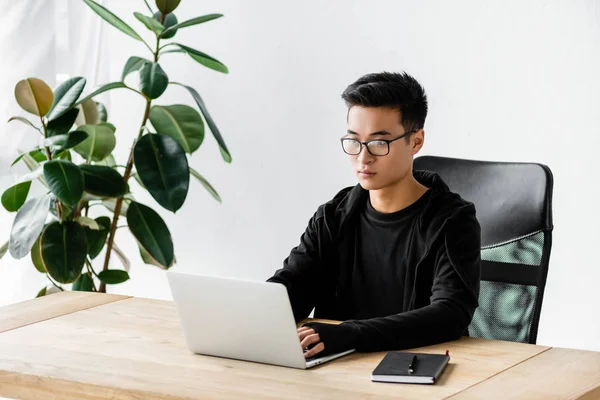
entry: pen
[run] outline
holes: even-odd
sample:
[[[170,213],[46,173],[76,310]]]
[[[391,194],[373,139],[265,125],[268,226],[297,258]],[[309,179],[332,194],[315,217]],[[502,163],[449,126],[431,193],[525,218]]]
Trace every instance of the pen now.
[[[417,361],[417,357],[418,356],[414,355],[408,367],[408,373],[410,374],[414,373],[415,360],[416,361]]]

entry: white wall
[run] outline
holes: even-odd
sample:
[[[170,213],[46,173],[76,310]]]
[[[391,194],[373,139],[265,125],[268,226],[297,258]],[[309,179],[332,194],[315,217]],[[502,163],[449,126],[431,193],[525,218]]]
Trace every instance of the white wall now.
[[[176,40],[207,52],[227,64],[231,73],[225,76],[202,67],[183,55],[165,56],[163,65],[171,79],[191,84],[203,95],[232,152],[234,163],[225,165],[211,136],[190,162],[216,186],[224,200],[222,206],[213,201],[197,182],[193,182],[186,205],[175,215],[161,211],[171,229],[176,244],[177,270],[261,279],[269,277],[296,244],[315,208],[332,197],[341,188],[355,181],[337,140],[345,131],[345,108],[339,96],[345,87],[365,72],[406,70],[423,83],[431,100],[423,153],[475,159],[542,162],[550,166],[555,176],[554,212],[555,220],[554,243],[538,338],[539,344],[600,350],[599,302],[596,292],[600,274],[597,250],[600,237],[596,212],[598,195],[596,151],[600,148],[600,80],[596,77],[600,68],[600,12],[593,0],[479,2],[475,1],[293,1],[186,1],[177,10],[180,19],[215,12],[225,13],[225,18],[178,32]],[[129,282],[110,289],[114,292],[169,299],[170,293],[162,270],[141,264],[130,234],[120,230],[117,240],[129,253],[134,264]],[[143,103],[133,94],[117,90],[108,97],[110,119],[116,124],[122,163],[141,118]],[[143,46],[114,29],[104,28],[110,50],[101,55],[101,68],[113,80],[119,79],[121,68],[131,54],[145,55]],[[141,1],[107,0],[105,4],[142,33],[145,29],[130,15],[134,10],[145,11]],[[0,279],[0,291],[12,293],[13,302],[33,296],[42,283],[23,280],[17,288],[10,280]],[[194,105],[184,89],[172,88],[159,102],[163,104],[181,103]],[[9,258],[0,263],[0,277],[12,266]],[[138,200],[159,208],[148,195],[138,195]],[[79,6],[78,12],[85,15],[91,11]]]

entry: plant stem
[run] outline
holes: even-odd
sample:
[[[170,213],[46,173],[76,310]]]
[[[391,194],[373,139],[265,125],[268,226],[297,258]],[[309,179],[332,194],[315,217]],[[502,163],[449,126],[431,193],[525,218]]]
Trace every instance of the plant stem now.
[[[63,291],[65,290],[61,287],[50,278],[49,274],[46,274],[47,277],[52,284],[56,287],[62,291]]]
[[[169,43],[168,43],[160,47],[159,46],[159,50],[161,50],[169,46],[176,45],[176,43],[171,43],[173,42]]]
[[[154,14],[154,12],[146,0],[144,0],[145,3],[147,7],[151,14]]]
[[[85,263],[88,270],[88,273],[95,275],[97,278],[97,275],[93,269],[91,263],[87,257],[86,256]],[[89,278],[91,279],[94,291],[98,291],[95,284],[93,277],[93,276]]]
[[[135,89],[128,86],[124,87],[129,90],[132,91],[140,95],[146,99],[148,98],[141,92]],[[150,50],[151,50],[149,46],[147,46]]]
[[[55,199],[57,212],[59,220],[62,221],[62,213],[63,215],[62,205],[59,199]],[[44,118],[40,116],[40,119],[43,129],[44,138],[46,139],[48,138],[47,125],[44,120]],[[47,158],[48,161],[52,160],[52,155],[50,151],[49,147],[44,145],[45,150]]]
[[[40,117],[40,119],[43,129],[43,135],[46,140],[48,138],[47,127],[46,123],[44,121],[43,117]],[[48,161],[49,161],[53,158],[52,157],[51,153],[48,147],[44,145],[45,150]]]
[[[118,219],[120,215],[124,198],[120,197],[116,201],[114,213],[108,239],[105,259],[103,269],[103,271],[108,269],[109,262],[114,242],[114,238],[117,228]],[[126,183],[131,175],[133,167],[133,151],[137,142],[144,132],[145,126],[149,118],[151,103],[151,99],[147,99],[146,108],[138,136],[134,141],[129,156],[127,164],[125,169],[123,177]],[[104,282],[101,282],[99,292],[106,293],[106,286]]]
[[[121,212],[122,204],[125,198],[121,197],[116,200],[114,213],[109,233],[105,258],[103,267],[103,271],[107,270],[108,268],[114,242],[118,221]],[[131,175],[133,167],[133,153],[136,143],[142,136],[146,128],[146,124],[149,118],[152,99],[145,96],[146,102],[146,106],[144,114],[137,138],[134,140],[125,169],[123,177],[125,182],[127,182]],[[157,36],[156,43],[156,48],[153,53],[154,57],[154,62],[158,62],[160,47],[160,37]],[[102,281],[100,284],[99,292],[106,293],[106,284]],[[162,14],[161,23],[164,23],[164,14]],[[148,48],[149,46],[144,42]]]

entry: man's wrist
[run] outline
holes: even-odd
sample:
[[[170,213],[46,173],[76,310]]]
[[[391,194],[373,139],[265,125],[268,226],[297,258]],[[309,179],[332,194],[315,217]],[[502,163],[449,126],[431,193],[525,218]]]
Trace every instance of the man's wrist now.
[[[357,338],[357,329],[354,325],[347,323],[338,324],[340,325],[315,322],[310,322],[303,325],[303,326],[307,326],[315,330],[315,332],[319,334],[320,341],[325,345],[325,350],[318,355],[327,355],[342,352],[348,350],[355,349]]]

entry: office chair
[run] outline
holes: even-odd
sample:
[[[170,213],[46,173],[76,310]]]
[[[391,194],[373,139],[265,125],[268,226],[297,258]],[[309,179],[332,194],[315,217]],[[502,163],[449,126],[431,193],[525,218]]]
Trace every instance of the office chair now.
[[[481,282],[478,308],[469,327],[469,336],[535,344],[548,269],[553,226],[552,209],[553,176],[549,168],[543,164],[479,161],[427,156],[414,159],[414,169],[434,171],[448,184],[450,190],[457,193],[466,200],[474,203],[481,228],[482,249]]]

